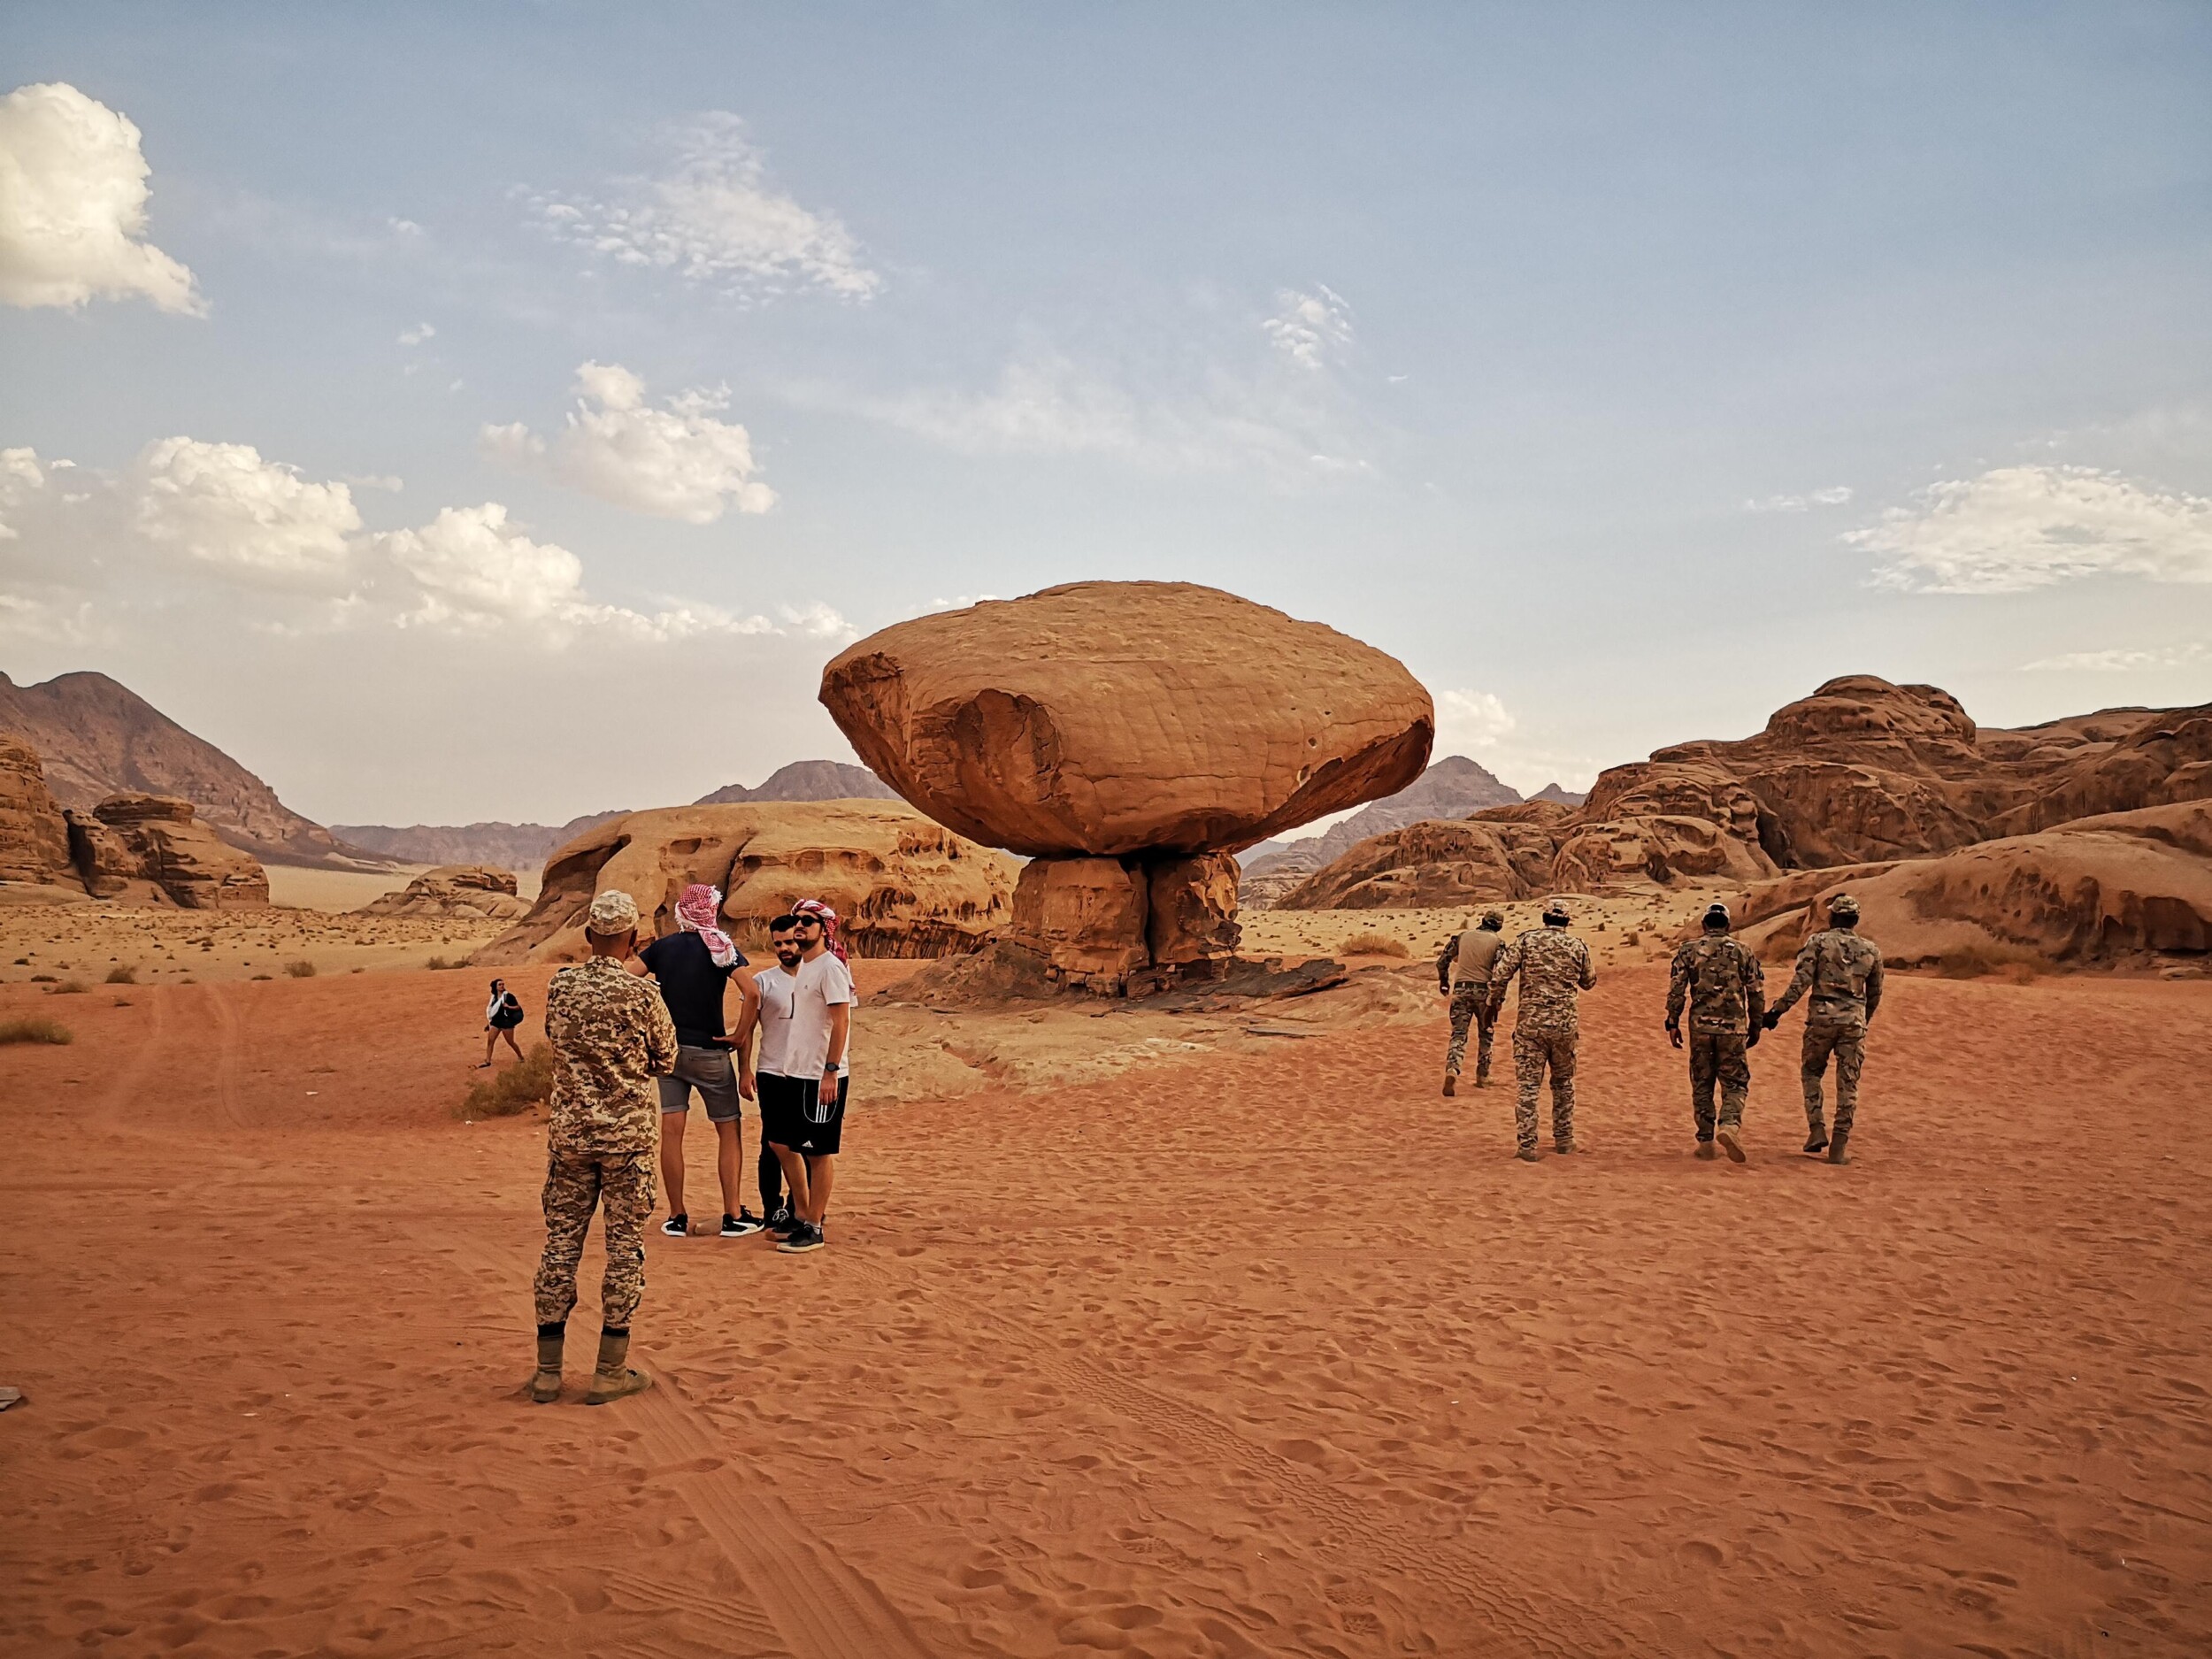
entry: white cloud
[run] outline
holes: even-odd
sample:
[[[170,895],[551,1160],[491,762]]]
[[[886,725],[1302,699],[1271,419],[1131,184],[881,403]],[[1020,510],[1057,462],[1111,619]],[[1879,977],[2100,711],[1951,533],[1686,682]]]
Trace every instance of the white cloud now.
[[[349,539],[363,523],[345,483],[311,483],[295,468],[265,461],[251,445],[207,442],[174,436],[149,445],[133,469],[136,529],[150,541],[180,548],[193,558],[225,567],[239,576],[290,583],[326,584],[344,579],[350,557]]]
[[[549,442],[520,423],[484,426],[481,438],[489,451],[513,465],[545,473],[572,488],[634,511],[695,524],[715,522],[730,505],[745,513],[764,513],[778,499],[771,488],[753,479],[756,467],[746,428],[714,419],[728,402],[726,392],[692,389],[669,400],[663,410],[647,407],[642,379],[619,365],[586,362],[577,373],[578,405]]]
[[[1354,334],[1348,303],[1328,288],[1319,284],[1312,293],[1285,289],[1276,296],[1280,310],[1262,324],[1276,349],[1302,369],[1319,371],[1327,360],[1350,346]]]
[[[1742,511],[1754,513],[1774,512],[1797,513],[1806,511],[1816,506],[1832,506],[1845,504],[1852,499],[1854,491],[1849,486],[1833,486],[1813,490],[1801,495],[1778,495],[1760,499],[1744,501]]]
[[[670,272],[689,281],[749,302],[798,288],[817,289],[864,303],[881,288],[882,278],[864,264],[858,242],[833,213],[808,210],[769,180],[763,156],[747,139],[742,120],[726,112],[710,112],[675,130],[673,166],[659,178],[624,180],[609,199],[539,197],[534,201],[543,222],[555,234],[625,266]]]
[[[142,152],[140,131],[131,121],[65,82],[22,86],[0,100],[0,302],[20,307],[79,307],[98,297],[143,296],[164,311],[204,315],[206,309],[189,269],[144,240],[150,169]]]
[[[36,452],[28,447],[0,449],[0,515],[45,488],[48,472],[40,465]],[[18,539],[20,533],[11,526],[4,516],[0,516],[0,540]]]
[[[856,632],[844,617],[823,602],[816,601],[802,607],[780,606],[779,611],[790,631],[810,638],[831,638],[853,635]]]
[[[1445,754],[1469,749],[1492,748],[1512,733],[1517,722],[1495,694],[1461,689],[1449,689],[1433,694],[1438,726],[1435,748]]]
[[[581,560],[557,544],[535,542],[507,520],[506,509],[497,502],[470,508],[445,508],[428,526],[376,537],[379,550],[411,580],[417,596],[401,623],[475,626],[489,623],[565,618],[583,600]]]
[[[2184,666],[2212,657],[2212,647],[2201,641],[2156,649],[2120,648],[2062,654],[2023,664],[2023,672],[2132,672]]]
[[[1586,787],[1601,765],[1593,757],[1555,749],[1540,740],[1532,741],[1522,733],[1519,721],[1499,696],[1490,692],[1457,688],[1432,692],[1439,726],[1433,751],[1439,757],[1460,753],[1476,760],[1504,780],[1529,794],[1554,780],[1569,788]]]
[[[1923,492],[1914,508],[1890,510],[1875,526],[1847,534],[1844,541],[1880,556],[1876,585],[1910,591],[1964,594],[2017,592],[2097,575],[2135,575],[2163,582],[2212,583],[2212,499],[2158,490],[2117,473],[2083,467],[2025,465],[1996,469],[1973,480],[1940,482]]]
[[[396,337],[399,343],[411,347],[421,344],[435,335],[437,331],[432,324],[426,321],[402,331]]]

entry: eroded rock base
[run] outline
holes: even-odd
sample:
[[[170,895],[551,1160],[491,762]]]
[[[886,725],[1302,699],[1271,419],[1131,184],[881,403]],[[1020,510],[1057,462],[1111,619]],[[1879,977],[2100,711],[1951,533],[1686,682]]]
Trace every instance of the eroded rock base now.
[[[1139,995],[1217,977],[1234,955],[1241,933],[1237,922],[1238,864],[1233,854],[1138,854],[1118,856],[1063,856],[1035,859],[1024,867],[1016,888],[1010,924],[994,949],[1010,979],[1034,980],[1041,994],[1075,989],[1108,996]]]

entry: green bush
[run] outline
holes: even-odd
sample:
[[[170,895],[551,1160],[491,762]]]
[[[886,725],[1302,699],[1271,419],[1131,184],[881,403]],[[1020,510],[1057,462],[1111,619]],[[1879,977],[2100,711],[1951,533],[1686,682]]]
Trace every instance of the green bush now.
[[[135,969],[132,965],[125,964],[111,968],[105,976],[105,984],[134,985],[137,983]]]
[[[317,966],[311,960],[301,959],[285,964],[283,971],[287,976],[297,979],[314,978],[318,972]]]
[[[472,1084],[460,1109],[460,1115],[468,1118],[503,1117],[519,1114],[532,1106],[549,1101],[553,1079],[553,1054],[549,1043],[534,1042],[521,1063]]]
[[[0,1021],[0,1044],[31,1043],[65,1045],[73,1041],[73,1033],[58,1021],[44,1017],[20,1017]]]

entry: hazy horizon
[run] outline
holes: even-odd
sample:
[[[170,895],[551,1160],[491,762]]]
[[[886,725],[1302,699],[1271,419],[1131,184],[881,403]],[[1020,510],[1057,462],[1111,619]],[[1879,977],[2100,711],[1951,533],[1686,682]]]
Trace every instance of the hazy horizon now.
[[[1437,695],[1440,755],[1464,752],[1525,795],[1694,737],[1737,737],[1839,673],[1941,684],[1990,726],[2212,695],[2212,12],[2180,4],[2066,8],[1279,8],[1035,12],[654,7],[616,19],[570,4],[284,13],[244,5],[14,7],[0,31],[0,664],[20,684],[79,668],[109,672],[324,823],[559,822],[610,806],[688,800],[797,758],[853,758],[813,698],[821,664],[851,639],[924,610],[1092,577],[1195,580],[1332,625],[1397,655]]]

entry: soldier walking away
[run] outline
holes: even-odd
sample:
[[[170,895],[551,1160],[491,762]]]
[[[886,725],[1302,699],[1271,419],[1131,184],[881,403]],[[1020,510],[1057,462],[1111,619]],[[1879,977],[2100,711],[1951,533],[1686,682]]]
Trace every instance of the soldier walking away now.
[[[548,991],[546,1023],[556,1061],[549,1115],[549,1169],[542,1197],[548,1238],[534,1283],[539,1363],[530,1388],[533,1400],[547,1403],[559,1395],[566,1320],[575,1303],[577,1273],[595,1206],[603,1213],[606,1263],[602,1289],[603,1329],[588,1404],[599,1405],[648,1388],[651,1379],[626,1366],[631,1322],[643,1287],[644,1229],[653,1206],[659,1104],[655,1079],[672,1073],[680,1053],[676,1030],[657,989],[627,967],[640,917],[629,895],[610,889],[593,899],[585,926],[590,959],[554,973]]]
[[[1509,982],[1517,973],[1521,979],[1513,1041],[1517,1087],[1516,1118],[1518,1159],[1532,1163],[1538,1161],[1538,1094],[1548,1067],[1550,1071],[1555,1149],[1563,1155],[1586,1149],[1576,1141],[1573,1126],[1578,993],[1594,987],[1597,979],[1586,945],[1565,931],[1570,918],[1563,899],[1548,900],[1542,913],[1543,928],[1523,933],[1498,956],[1491,975],[1488,1010],[1494,1021]]]
[[[1879,949],[1855,931],[1860,906],[1849,895],[1838,895],[1829,902],[1829,928],[1813,935],[1799,950],[1792,982],[1764,1016],[1763,1025],[1771,1030],[1795,1002],[1809,992],[1809,1010],[1802,1041],[1801,1073],[1809,1128],[1808,1156],[1824,1151],[1831,1164],[1849,1164],[1847,1144],[1855,1119],[1866,1032],[1880,1003],[1884,972]],[[1832,1140],[1824,1125],[1822,1079],[1832,1054],[1836,1064],[1836,1110]]]
[[[1447,944],[1437,963],[1440,993],[1449,994],[1450,1036],[1442,1088],[1445,1097],[1455,1096],[1471,1024],[1479,1030],[1475,1087],[1486,1087],[1491,1064],[1494,1018],[1488,1004],[1491,972],[1503,947],[1503,915],[1494,909],[1485,912],[1479,926],[1456,933]]]
[[[1763,972],[1756,956],[1731,935],[1732,918],[1724,903],[1716,902],[1704,913],[1702,937],[1682,945],[1672,959],[1664,1026],[1672,1047],[1685,1048],[1682,1018],[1686,1000],[1691,1021],[1687,1042],[1698,1158],[1715,1158],[1715,1140],[1733,1163],[1746,1163],[1742,1125],[1750,1079],[1746,1050],[1756,1045],[1763,1031]],[[1714,1099],[1717,1080],[1722,1095],[1717,1123]]]

